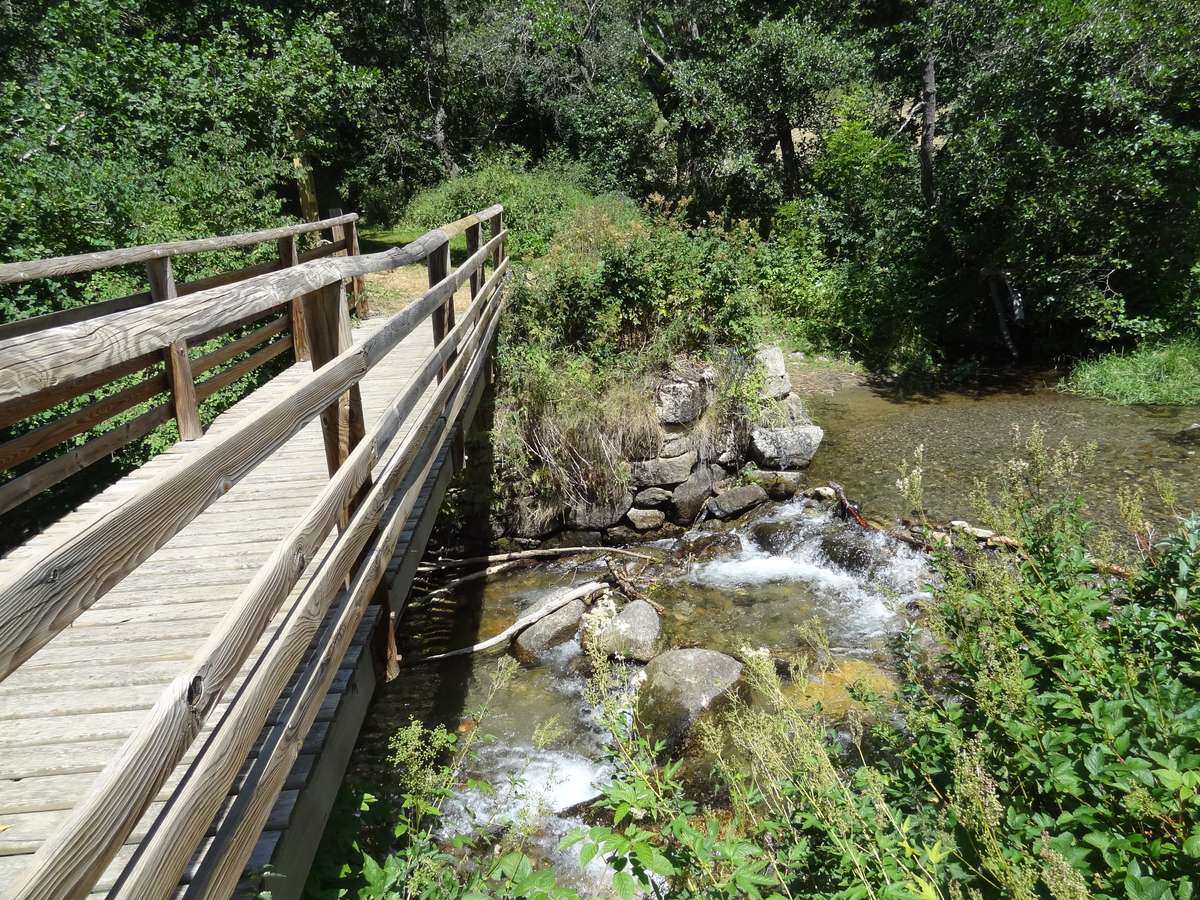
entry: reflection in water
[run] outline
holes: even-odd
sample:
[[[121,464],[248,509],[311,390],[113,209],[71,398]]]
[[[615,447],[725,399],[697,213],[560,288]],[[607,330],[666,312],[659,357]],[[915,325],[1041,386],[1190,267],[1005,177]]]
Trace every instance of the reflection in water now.
[[[940,521],[972,517],[968,497],[976,479],[1014,455],[1011,448],[1013,424],[1027,430],[1036,422],[1046,430],[1048,444],[1065,439],[1078,446],[1097,443],[1096,465],[1084,476],[1085,497],[1091,516],[1115,527],[1118,521],[1115,497],[1118,486],[1143,486],[1149,511],[1163,514],[1148,475],[1155,468],[1177,483],[1180,509],[1200,509],[1200,448],[1188,441],[1188,427],[1200,421],[1200,407],[1128,407],[1090,400],[1056,391],[1052,376],[1027,376],[1018,381],[1006,380],[980,390],[907,396],[892,388],[869,386],[862,377],[837,377],[810,370],[796,370],[792,378],[815,420],[825,429],[826,437],[809,470],[809,484],[839,481],[869,516],[887,520],[909,513],[895,486],[898,466],[921,443],[925,449],[926,506],[931,518]]]

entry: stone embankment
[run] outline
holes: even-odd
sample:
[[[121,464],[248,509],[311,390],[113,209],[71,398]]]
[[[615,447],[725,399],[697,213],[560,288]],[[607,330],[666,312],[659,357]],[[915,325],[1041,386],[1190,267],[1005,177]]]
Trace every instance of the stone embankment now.
[[[808,416],[799,397],[793,391],[781,348],[768,346],[755,356],[762,375],[761,397],[764,413],[758,423],[724,415],[719,405],[716,370],[707,366],[685,367],[662,376],[653,389],[660,438],[652,456],[627,459],[629,478],[625,491],[614,497],[556,505],[528,497],[512,502],[502,532],[523,542],[563,545],[623,544],[677,535],[704,518],[726,519],[737,516],[766,501],[789,499],[803,484],[802,470],[810,463],[825,434]]]

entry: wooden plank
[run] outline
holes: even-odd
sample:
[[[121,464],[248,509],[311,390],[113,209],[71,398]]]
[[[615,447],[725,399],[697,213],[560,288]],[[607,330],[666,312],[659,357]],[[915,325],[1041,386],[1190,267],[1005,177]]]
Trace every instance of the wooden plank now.
[[[37,394],[20,397],[12,401],[0,402],[0,427],[4,427],[52,407],[62,402],[84,394],[116,379],[156,364],[162,360],[161,353],[153,352],[94,372]]]
[[[456,385],[448,409],[436,400],[431,411],[445,413],[435,421],[442,425],[434,434],[424,429],[419,446],[424,459],[417,473],[407,469],[401,500],[382,529],[373,529],[373,539],[343,599],[333,635],[325,640],[319,662],[286,710],[286,727],[275,747],[260,754],[261,773],[250,790],[242,791],[235,800],[229,816],[233,829],[218,834],[218,843],[206,856],[206,865],[193,877],[191,893],[204,898],[226,898],[238,881],[289,770],[300,751],[307,730],[365,610],[383,576],[400,535],[444,443],[481,370],[497,320],[495,315],[478,329],[486,335],[472,363],[461,370],[468,357],[462,356],[438,393],[444,395],[446,386]],[[162,827],[149,837],[128,877],[132,889],[123,887],[119,897],[136,897],[138,884],[167,886],[179,863],[171,860],[168,874],[162,871],[175,848],[176,860],[180,855],[177,849],[197,830],[184,815],[167,818]],[[205,754],[191,770],[211,771],[219,760],[217,754]],[[252,695],[257,684],[269,678],[261,664],[242,696]],[[176,797],[187,797],[195,775],[185,781]],[[356,514],[356,521],[372,507],[369,501]],[[240,701],[231,708],[230,715],[237,716],[241,707]],[[377,521],[383,510],[379,508],[368,521]],[[271,649],[281,653],[282,639]],[[213,739],[220,743],[224,732],[218,732]],[[195,894],[196,884],[202,884],[202,892]]]
[[[171,418],[171,403],[162,403],[82,444],[69,450],[52,460],[9,481],[0,487],[0,514],[5,512],[126,445],[150,433],[153,429]],[[4,623],[4,614],[0,611],[0,634]],[[0,667],[0,678],[5,674]]]
[[[288,329],[290,324],[288,314],[283,314],[264,325],[220,347],[193,360],[192,369],[195,374],[199,375],[227,362],[234,357],[264,342]]]
[[[306,327],[303,316],[303,306],[301,298],[294,298],[289,303],[290,326],[294,342],[295,357],[298,362],[309,359],[309,350],[307,342]],[[295,235],[278,240],[277,248],[279,268],[289,268],[298,265],[298,245]]]
[[[350,213],[337,220],[325,220],[234,235],[179,241],[44,259],[0,264],[0,284],[18,283],[46,277],[55,277],[144,262],[160,258],[247,246],[322,229],[357,219],[357,214]]]
[[[242,361],[219,372],[196,385],[196,395],[199,400],[204,400],[290,349],[293,345],[292,335],[288,334],[266,345]]]
[[[281,267],[279,260],[268,260],[240,268],[219,273],[189,282],[177,284],[177,291],[180,296],[184,296],[224,285],[230,284],[273,271]],[[289,238],[282,238],[279,240],[288,240]],[[295,240],[294,235],[290,239]]]
[[[13,338],[52,328],[88,320],[115,312],[136,308],[150,303],[152,299],[148,291],[136,294],[78,306],[0,324],[0,340]]]
[[[322,259],[252,278],[230,287],[215,288],[192,295],[159,301],[143,308],[115,313],[94,321],[65,326],[18,339],[0,341],[0,402],[39,392],[88,373],[166,347],[174,340],[187,340],[257,312],[263,312],[299,296],[346,278],[394,268],[424,259],[429,250],[447,240],[440,230],[434,230],[401,248],[355,257]]]
[[[166,374],[158,373],[119,391],[102,398],[69,414],[26,432],[0,445],[0,470],[11,468],[36,456],[167,390]]]
[[[85,891],[113,848],[121,842],[138,813],[157,790],[245,658],[249,648],[294,582],[316,543],[322,541],[336,513],[365,477],[377,448],[392,437],[404,416],[396,407],[413,405],[467,328],[474,324],[493,289],[480,298],[462,324],[428,360],[423,381],[411,381],[394,408],[385,412],[373,430],[332,477],[329,486],[240,597],[233,610],[135,732],[88,797],[76,808],[68,824],[39,850],[38,857],[16,891],[17,895],[78,896]],[[395,456],[391,475],[376,485],[335,548],[336,566],[327,562],[304,593],[314,604],[327,603],[326,595],[342,582],[390,498],[413,462],[412,449],[421,445],[462,373],[458,371],[439,388],[442,401],[435,400],[419,427],[410,431]],[[301,643],[280,637],[267,652],[279,662],[264,669],[260,663],[255,674],[273,686],[296,667],[284,667]],[[201,804],[214,798],[208,794],[185,803],[192,825],[211,815]],[[292,615],[284,626],[291,635],[310,626],[313,617]],[[245,715],[256,715],[269,691],[255,690]],[[166,850],[183,856],[180,868],[172,874],[173,884],[196,844],[194,840],[181,855],[178,845]],[[491,339],[500,304],[492,304],[484,341]],[[222,730],[233,741],[243,740],[249,732],[244,727]],[[478,344],[484,329],[482,322],[471,334],[470,344]],[[223,761],[233,757],[226,751],[205,756]],[[155,863],[153,877],[161,877],[163,869]],[[381,578],[387,560],[377,566]],[[57,859],[72,859],[66,868]],[[468,360],[464,354],[455,370]],[[494,288],[502,273],[493,276]]]
[[[315,247],[303,252],[298,255],[298,262],[302,263],[317,259],[335,255],[347,248],[348,244],[344,237],[330,242],[324,242]]]

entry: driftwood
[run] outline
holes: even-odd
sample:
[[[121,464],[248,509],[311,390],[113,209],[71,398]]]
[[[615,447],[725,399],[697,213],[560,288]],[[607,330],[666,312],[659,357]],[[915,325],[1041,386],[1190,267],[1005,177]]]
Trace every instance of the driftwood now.
[[[405,665],[410,667],[433,661],[473,654],[506,644],[522,631],[576,599],[582,599],[608,587],[607,583],[600,581],[592,581],[568,591],[548,601],[532,611],[524,615],[503,631],[489,639],[470,646],[406,661]]]
[[[420,603],[436,596],[441,596],[447,594],[461,585],[478,580],[482,580],[497,574],[517,568],[523,563],[519,560],[512,560],[507,562],[503,562],[452,580],[414,599],[412,603]]]
[[[631,600],[641,600],[649,604],[660,614],[666,612],[662,606],[649,598],[632,579],[628,572],[613,565],[611,559],[605,559],[606,566],[614,582],[622,592]]]
[[[620,555],[654,562],[654,557],[619,548],[595,546],[578,546],[561,548],[545,548],[458,559],[441,559],[422,571],[437,571],[443,569],[482,564],[490,564],[514,560],[546,558],[589,552]]]

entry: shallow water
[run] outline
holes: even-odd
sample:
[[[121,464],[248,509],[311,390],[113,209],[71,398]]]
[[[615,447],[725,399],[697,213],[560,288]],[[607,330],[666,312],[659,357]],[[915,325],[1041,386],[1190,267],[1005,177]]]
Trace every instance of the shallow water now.
[[[827,435],[810,468],[809,483],[840,482],[849,497],[862,503],[866,514],[886,521],[910,512],[896,488],[899,464],[921,443],[925,449],[924,481],[927,512],[936,521],[973,517],[967,498],[976,479],[1012,456],[1012,427],[1018,424],[1025,432],[1036,422],[1046,431],[1048,445],[1065,438],[1078,447],[1093,442],[1097,445],[1095,466],[1083,476],[1082,489],[1091,516],[1109,525],[1117,526],[1116,490],[1120,485],[1144,487],[1147,511],[1163,514],[1149,474],[1155,468],[1176,483],[1181,510],[1200,509],[1200,430],[1184,433],[1185,428],[1200,421],[1200,407],[1117,406],[1056,391],[1057,376],[1048,374],[996,379],[977,389],[908,395],[891,385],[871,386],[864,377],[795,367],[792,377],[814,420],[824,428]]]
[[[1156,467],[1177,484],[1181,508],[1200,508],[1200,443],[1181,438],[1184,428],[1200,420],[1200,410],[1116,407],[1058,393],[1048,377],[999,382],[984,390],[906,397],[850,373],[805,369],[792,375],[826,437],[807,476],[810,485],[835,480],[873,517],[887,519],[908,514],[895,486],[898,465],[919,443],[925,446],[926,507],[933,519],[972,518],[967,496],[976,478],[1011,455],[1011,426],[1043,425],[1049,441],[1097,442],[1097,463],[1083,483],[1091,514],[1114,524],[1116,486],[1142,484],[1153,509],[1149,470]],[[779,656],[809,649],[809,626],[816,624],[828,637],[836,663],[820,680],[794,688],[832,712],[851,703],[846,685],[864,679],[877,694],[889,690],[885,644],[900,610],[921,596],[930,577],[925,558],[913,548],[840,521],[813,501],[797,501],[762,509],[735,527],[709,522],[684,540],[714,535],[726,545],[699,561],[665,563],[654,570],[654,599],[663,606],[661,648],[699,646],[735,653],[745,647],[766,647]],[[469,775],[492,784],[493,792],[466,790],[446,804],[442,837],[468,832],[494,834],[513,827],[528,835],[527,850],[554,864],[560,881],[587,896],[610,896],[607,869],[599,858],[583,868],[574,850],[558,851],[558,839],[580,824],[580,807],[597,795],[609,773],[604,752],[608,737],[585,702],[581,647],[574,639],[524,667],[495,696],[484,723],[476,725],[477,707],[486,699],[497,656],[481,655],[414,667],[380,690],[352,760],[349,779],[382,796],[388,792],[387,738],[412,717],[459,732],[494,736],[478,743]],[[421,656],[478,642],[502,630],[532,605],[599,572],[558,561],[502,576],[406,611],[400,632],[415,637],[399,647],[404,657]],[[548,719],[559,727],[545,740]]]
[[[487,716],[477,725],[474,718],[488,696],[497,656],[482,655],[415,667],[381,689],[352,761],[350,780],[369,783],[375,794],[387,795],[387,737],[414,716],[431,725],[439,722],[464,736],[476,730],[494,739],[476,744],[477,755],[466,774],[491,784],[493,793],[469,788],[446,804],[441,837],[518,828],[530,835],[529,848],[554,864],[561,883],[573,886],[584,896],[608,896],[608,872],[602,863],[581,867],[574,850],[558,851],[560,837],[579,825],[580,806],[597,796],[610,771],[604,757],[607,737],[585,701],[582,650],[575,639],[546,654],[533,665],[519,667],[513,679],[493,696]],[[665,562],[656,568],[658,586],[654,595],[664,608],[661,648],[700,646],[731,652],[762,645],[781,655],[809,648],[803,627],[815,619],[829,635],[837,655],[882,658],[882,642],[895,621],[892,611],[920,594],[928,575],[923,558],[909,547],[853,529],[810,500],[764,508],[748,522],[732,528],[713,522],[710,533],[726,536],[729,547],[701,563]],[[406,614],[400,633],[423,636],[399,648],[403,656],[420,656],[474,643],[503,629],[532,604],[599,573],[597,568],[555,562],[476,584],[435,603],[415,604]],[[830,704],[846,702],[845,685],[833,684],[812,696]],[[550,740],[539,740],[539,731],[552,718],[559,728]]]

